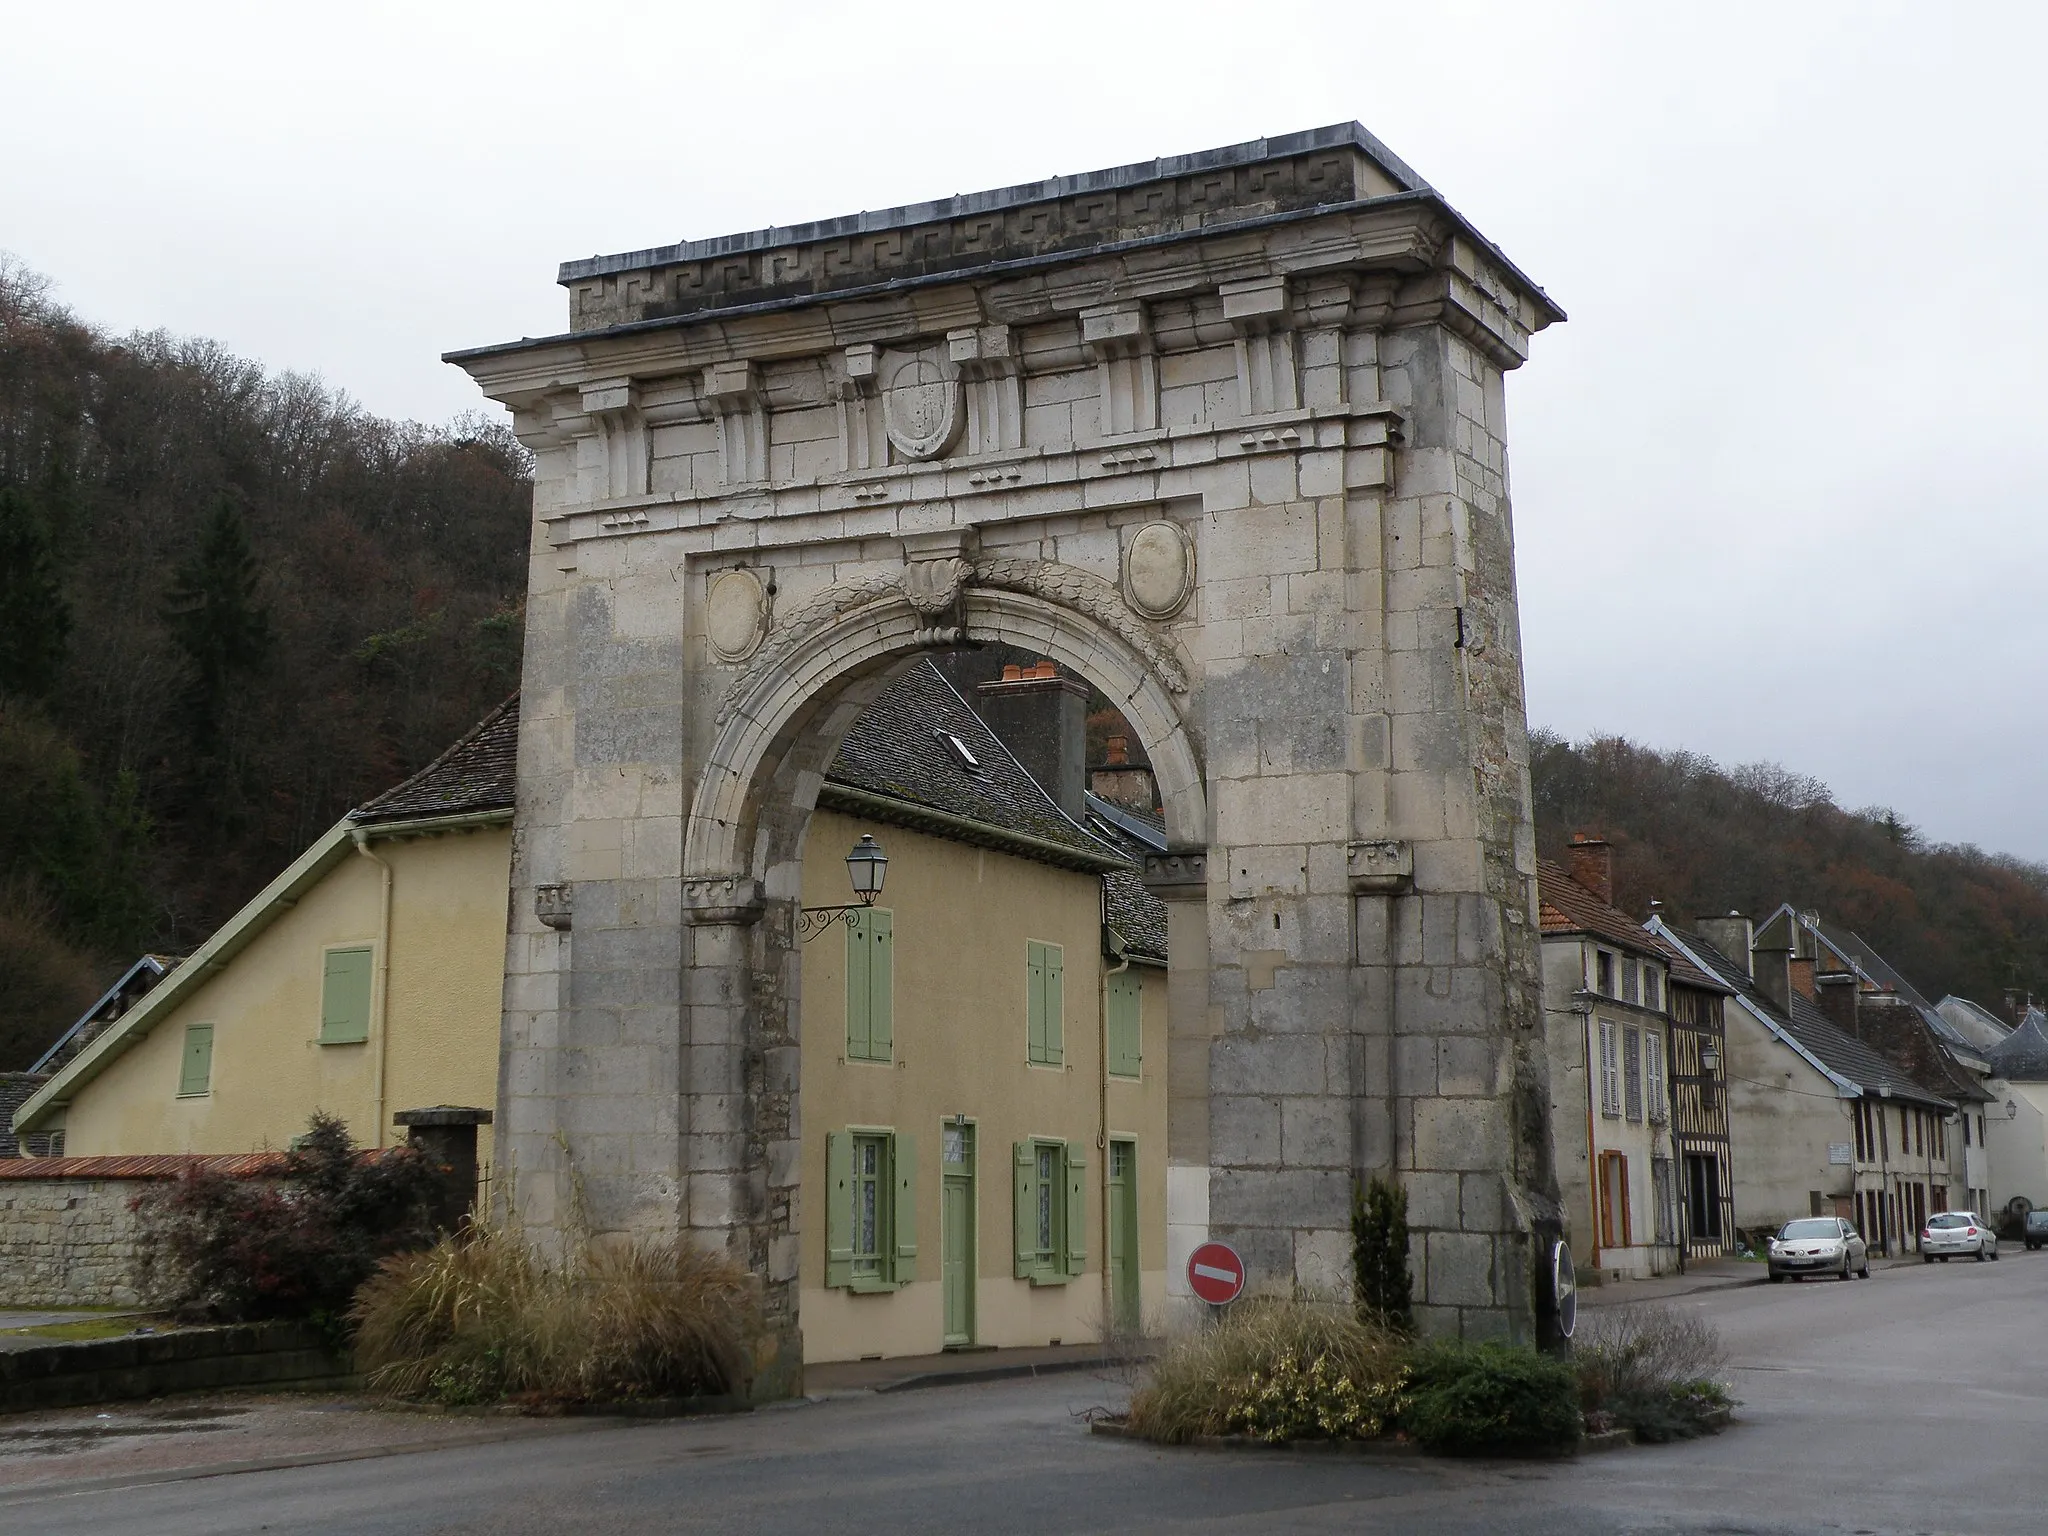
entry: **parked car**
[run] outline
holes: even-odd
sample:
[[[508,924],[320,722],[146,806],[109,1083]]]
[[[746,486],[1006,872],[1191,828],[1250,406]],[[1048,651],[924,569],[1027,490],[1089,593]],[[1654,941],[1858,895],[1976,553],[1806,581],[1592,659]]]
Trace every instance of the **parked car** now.
[[[2022,1234],[2026,1249],[2031,1251],[2048,1244],[2048,1208],[2027,1210],[2022,1223]]]
[[[1967,1211],[1949,1211],[1930,1216],[1920,1235],[1923,1261],[1930,1264],[1939,1258],[1943,1263],[1956,1256],[1972,1256],[1980,1262],[1998,1259],[1997,1239],[1994,1230],[1974,1213]]]
[[[1855,1274],[1867,1279],[1870,1275],[1867,1245],[1851,1224],[1837,1217],[1795,1219],[1786,1223],[1768,1243],[1767,1260],[1768,1279],[1775,1284],[1790,1275],[1801,1278],[1806,1274],[1832,1273],[1836,1279],[1848,1280]]]

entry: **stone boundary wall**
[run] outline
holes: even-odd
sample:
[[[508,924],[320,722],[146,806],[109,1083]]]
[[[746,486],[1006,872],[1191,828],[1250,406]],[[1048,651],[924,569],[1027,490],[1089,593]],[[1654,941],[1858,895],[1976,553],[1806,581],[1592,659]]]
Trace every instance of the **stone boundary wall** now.
[[[54,1343],[47,1347],[0,1353],[0,1413],[44,1410],[125,1399],[147,1399],[172,1393],[265,1386],[346,1384],[352,1377],[353,1363],[346,1355],[334,1353],[318,1331],[302,1323],[276,1322],[196,1329],[83,1343]]]
[[[12,1160],[0,1165],[0,1305],[47,1308],[144,1305],[147,1300],[138,1284],[138,1220],[131,1207],[135,1198],[162,1181],[200,1167],[247,1178],[274,1173],[283,1160],[274,1153],[235,1157],[165,1156],[126,1158],[39,1158]]]

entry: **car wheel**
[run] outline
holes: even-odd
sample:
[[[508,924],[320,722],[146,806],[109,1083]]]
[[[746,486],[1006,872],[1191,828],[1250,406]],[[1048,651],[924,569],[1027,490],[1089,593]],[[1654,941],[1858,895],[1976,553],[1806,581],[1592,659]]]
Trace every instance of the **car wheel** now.
[[[1783,1273],[1773,1271],[1768,1274],[1769,1282],[1775,1284],[1783,1282],[1786,1277]]]
[[[1859,1271],[1859,1278],[1867,1280],[1871,1277],[1871,1271],[1866,1253],[1866,1256]]]
[[[1934,1256],[1925,1254],[1923,1254],[1923,1263],[1931,1265],[1934,1261]]]
[[[1989,1257],[1992,1262],[1996,1262],[2000,1256],[1998,1247],[1995,1244],[1989,1248]]]
[[[1987,1257],[1985,1247],[1981,1241],[1975,1255],[1976,1261],[1980,1263],[1985,1262]]]
[[[1841,1271],[1837,1278],[1842,1281],[1849,1281],[1853,1279],[1853,1273],[1848,1258],[1845,1252]]]

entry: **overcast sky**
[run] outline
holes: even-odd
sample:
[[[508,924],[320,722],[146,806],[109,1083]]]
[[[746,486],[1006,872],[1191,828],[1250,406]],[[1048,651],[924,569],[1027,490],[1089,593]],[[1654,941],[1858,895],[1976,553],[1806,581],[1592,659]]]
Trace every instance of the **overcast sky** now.
[[[56,281],[58,298],[102,326],[200,333],[273,367],[314,371],[379,413],[441,421],[482,402],[441,351],[565,328],[557,262],[1140,160],[1358,118],[1500,244],[1569,312],[1510,383],[1511,438],[1531,721],[1571,735],[1609,731],[1734,762],[1768,758],[1826,779],[1844,805],[1889,804],[1929,835],[2048,859],[2047,720],[2038,693],[2048,622],[2036,593],[2048,552],[2048,375],[2047,5],[1328,4],[706,5],[471,3],[55,6],[0,0],[0,248]]]

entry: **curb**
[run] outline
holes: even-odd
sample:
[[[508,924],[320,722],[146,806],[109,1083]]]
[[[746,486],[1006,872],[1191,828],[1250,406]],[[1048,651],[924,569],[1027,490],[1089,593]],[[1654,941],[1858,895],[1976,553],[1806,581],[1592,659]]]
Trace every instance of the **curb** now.
[[[1352,1456],[1403,1459],[1425,1454],[1417,1442],[1392,1439],[1351,1440],[1309,1440],[1269,1442],[1246,1435],[1196,1436],[1186,1444],[1192,1448],[1206,1450],[1248,1450],[1298,1454]],[[1090,1434],[1146,1443],[1123,1422],[1097,1418],[1089,1423]]]
[[[1153,1357],[1148,1354],[1113,1359],[1105,1358],[999,1365],[959,1371],[922,1373],[879,1384],[866,1390],[880,1394],[962,1384],[968,1384],[1106,1369],[1145,1362]]]

